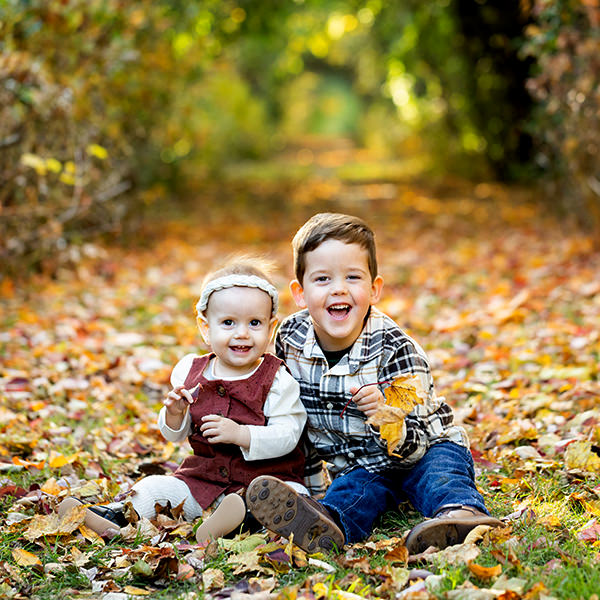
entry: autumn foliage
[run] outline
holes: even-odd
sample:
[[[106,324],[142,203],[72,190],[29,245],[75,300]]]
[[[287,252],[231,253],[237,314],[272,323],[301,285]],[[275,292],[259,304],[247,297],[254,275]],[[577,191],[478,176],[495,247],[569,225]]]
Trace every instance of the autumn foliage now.
[[[71,597],[108,594],[231,598],[244,594],[275,600],[303,597],[312,600],[495,598],[518,600],[589,598],[596,592],[600,537],[600,395],[599,382],[600,257],[591,237],[569,230],[522,196],[516,204],[514,189],[487,184],[476,187],[450,180],[441,190],[414,184],[351,183],[315,178],[290,190],[286,210],[270,210],[259,204],[209,216],[202,207],[180,219],[146,223],[145,245],[124,247],[99,246],[54,278],[40,276],[24,287],[5,279],[1,287],[0,330],[0,593],[15,598],[67,594]],[[438,392],[453,406],[455,417],[468,431],[479,486],[492,513],[506,524],[493,532],[478,528],[461,545],[410,557],[404,543],[405,533],[421,519],[406,502],[380,522],[370,538],[335,555],[308,555],[289,542],[261,532],[200,546],[195,543],[194,524],[183,521],[175,506],[151,520],[135,519],[114,538],[101,539],[83,525],[83,512],[77,508],[61,521],[53,511],[64,496],[74,495],[94,504],[108,502],[146,475],[171,472],[191,449],[163,441],[156,425],[157,412],[167,390],[171,366],[187,352],[202,350],[193,312],[203,275],[229,253],[244,248],[267,252],[281,267],[274,280],[281,291],[281,317],[295,310],[286,286],[291,274],[290,240],[297,227],[314,211],[345,209],[365,218],[374,226],[385,289],[379,306],[426,348]],[[392,445],[404,414],[419,399],[416,381],[382,382],[390,406],[401,410],[389,418]],[[326,164],[349,156],[328,151],[319,158]]]

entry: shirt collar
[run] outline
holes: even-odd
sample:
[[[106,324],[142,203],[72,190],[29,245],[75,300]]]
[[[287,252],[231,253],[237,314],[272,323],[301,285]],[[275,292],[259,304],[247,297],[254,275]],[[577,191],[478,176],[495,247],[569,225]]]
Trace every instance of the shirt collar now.
[[[359,336],[349,351],[347,364],[344,359],[331,369],[337,371],[347,368],[349,373],[353,374],[359,369],[361,364],[369,361],[383,352],[383,335],[385,315],[373,307],[371,307],[370,313]],[[299,312],[295,329],[291,330],[284,341],[302,352],[306,358],[317,358],[325,360],[323,352],[317,341],[312,320],[307,310]]]

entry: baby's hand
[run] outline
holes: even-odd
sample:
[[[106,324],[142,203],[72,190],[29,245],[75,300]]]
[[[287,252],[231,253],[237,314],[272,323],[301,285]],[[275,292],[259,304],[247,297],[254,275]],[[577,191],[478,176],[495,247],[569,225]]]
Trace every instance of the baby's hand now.
[[[384,396],[377,385],[367,385],[360,388],[356,387],[350,388],[350,393],[353,394],[352,401],[356,404],[357,408],[361,411],[368,417],[370,417],[376,413],[380,405],[384,404],[385,400]]]
[[[209,443],[213,444],[220,443],[232,443],[244,448],[248,448],[250,441],[250,435],[247,427],[243,426],[228,418],[218,415],[212,414],[202,417],[202,423],[200,430]]]
[[[170,391],[162,403],[166,406],[167,413],[175,417],[182,417],[185,413],[189,405],[194,402],[191,392],[183,386],[177,386]]]

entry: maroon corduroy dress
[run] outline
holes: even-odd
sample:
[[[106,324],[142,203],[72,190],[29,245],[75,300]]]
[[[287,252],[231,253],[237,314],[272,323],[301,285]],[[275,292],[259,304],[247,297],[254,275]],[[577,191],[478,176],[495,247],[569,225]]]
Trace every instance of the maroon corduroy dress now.
[[[211,353],[194,359],[184,383],[185,389],[192,389],[198,384],[202,385],[198,395],[189,410],[192,422],[191,432],[188,438],[195,454],[185,458],[174,475],[186,483],[194,497],[203,509],[208,508],[221,493],[235,492],[247,486],[258,475],[271,475],[286,481],[303,482],[304,457],[299,447],[284,456],[265,460],[245,461],[239,446],[232,444],[209,444],[200,432],[203,416],[213,414],[225,416],[240,424],[265,426],[267,421],[262,409],[282,360],[267,352],[260,366],[249,378],[234,381],[222,380],[208,380],[202,374],[213,354]]]

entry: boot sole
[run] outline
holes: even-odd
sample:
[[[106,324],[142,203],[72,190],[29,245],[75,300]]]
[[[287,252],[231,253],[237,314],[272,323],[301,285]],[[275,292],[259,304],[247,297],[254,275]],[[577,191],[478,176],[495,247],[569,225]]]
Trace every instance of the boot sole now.
[[[492,527],[502,526],[502,522],[492,517],[483,516],[479,517],[473,516],[473,517],[438,519],[434,518],[423,522],[413,528],[410,532],[406,540],[405,544],[410,554],[418,554],[423,552],[431,546],[441,549],[454,545],[462,543],[470,531],[479,525],[488,525]]]
[[[247,505],[252,514],[264,527],[288,539],[293,535],[293,542],[305,551],[312,553],[321,551],[328,552],[337,549],[341,549],[344,543],[344,536],[335,522],[320,511],[290,486],[274,477],[268,476],[261,476],[252,481],[246,493]]]

